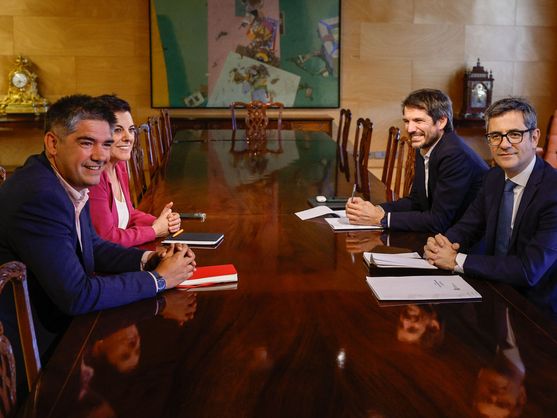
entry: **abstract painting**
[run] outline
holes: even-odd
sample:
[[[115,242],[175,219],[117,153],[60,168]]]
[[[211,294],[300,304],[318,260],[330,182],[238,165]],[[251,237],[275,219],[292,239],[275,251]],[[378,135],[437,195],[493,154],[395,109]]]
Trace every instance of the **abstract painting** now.
[[[226,108],[231,102],[260,100],[264,102],[280,101],[287,107],[335,108],[339,106],[340,78],[340,0],[190,0],[183,2],[168,0],[150,0],[151,81],[152,107],[189,108]]]

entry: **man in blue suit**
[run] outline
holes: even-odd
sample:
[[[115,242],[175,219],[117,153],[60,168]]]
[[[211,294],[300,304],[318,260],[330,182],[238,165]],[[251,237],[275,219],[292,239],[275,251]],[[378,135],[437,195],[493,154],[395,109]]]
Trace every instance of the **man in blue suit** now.
[[[555,288],[557,274],[557,171],[535,154],[540,135],[535,111],[529,103],[520,98],[506,98],[495,103],[486,110],[487,140],[493,157],[498,166],[490,170],[476,198],[459,222],[447,231],[445,235],[438,234],[427,239],[424,256],[429,262],[441,268],[464,273],[472,277],[484,278],[517,286],[542,305],[552,305],[557,312],[557,293]],[[466,254],[472,244],[485,237],[486,252],[482,255]]]
[[[54,328],[70,316],[130,303],[137,300],[154,296],[166,288],[171,288],[190,277],[195,266],[194,253],[186,246],[172,246],[159,263],[158,254],[133,248],[127,249],[100,239],[91,226],[87,187],[98,184],[103,167],[110,157],[115,116],[102,102],[85,95],[75,95],[62,98],[51,106],[46,115],[46,132],[44,138],[44,153],[30,157],[0,188],[0,264],[12,260],[22,261],[27,266],[31,298],[37,318],[49,329]]]
[[[483,176],[489,167],[453,130],[453,120],[452,104],[450,98],[440,90],[422,89],[411,93],[402,103],[404,125],[416,153],[415,166],[415,176],[410,195],[394,202],[387,202],[376,206],[360,198],[349,200],[346,206],[346,212],[350,223],[366,225],[381,223],[384,227],[394,230],[430,232],[444,232],[460,218],[479,190]]]

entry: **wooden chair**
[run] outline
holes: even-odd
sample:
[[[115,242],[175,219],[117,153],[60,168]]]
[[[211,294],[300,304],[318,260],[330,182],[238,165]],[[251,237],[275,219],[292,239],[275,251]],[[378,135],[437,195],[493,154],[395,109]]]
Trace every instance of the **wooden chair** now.
[[[4,167],[0,166],[0,184],[1,184],[6,180],[7,174],[7,173]]]
[[[385,156],[383,169],[382,173],[381,182],[389,186],[391,185],[393,172],[395,167],[398,145],[400,138],[400,129],[394,127],[390,127],[388,136]]]
[[[386,152],[381,181],[386,185],[390,192],[387,199],[391,201],[409,194],[412,184],[414,176],[414,169],[415,151],[411,146],[411,142],[408,138],[400,136],[400,130],[392,126],[389,130]],[[393,173],[395,177],[393,182]]]
[[[144,148],[142,147],[140,134],[138,131],[132,150],[130,159],[128,162],[128,170],[130,179],[131,191],[130,189],[133,205],[137,206],[141,200],[147,189],[147,181],[144,164],[145,158]]]
[[[165,146],[168,152],[171,146],[173,139],[173,132],[170,115],[169,114],[168,109],[161,109],[160,114],[160,120],[162,123],[162,132],[164,140]]]
[[[145,172],[149,175],[145,177],[149,186],[155,174],[159,167],[158,161],[158,157],[156,147],[151,134],[151,129],[149,123],[144,123],[146,124],[141,125],[138,131],[138,142],[141,146],[143,150],[144,156],[144,165],[146,162],[147,168]]]
[[[167,151],[163,141],[159,116],[152,116],[148,118],[147,124],[149,129],[144,138],[146,143],[145,150],[146,150],[147,162],[150,182],[159,174],[166,161],[167,155]]]
[[[393,191],[400,197],[406,197],[410,192],[414,177],[415,150],[412,148],[410,139],[406,137],[401,137],[399,141],[395,181]]]
[[[161,122],[161,118],[157,115],[158,116],[152,116],[148,118],[148,123],[150,128],[151,138],[154,146],[154,150],[156,155],[157,161],[159,166],[163,165],[167,154],[167,150],[163,136],[163,131]]]
[[[356,129],[353,152],[353,156],[358,162],[362,164],[368,160],[371,140],[373,129],[373,124],[369,118],[359,118],[356,123]]]
[[[277,125],[277,129],[279,133],[279,138],[282,127],[282,112],[284,108],[283,104],[279,102],[274,102],[266,103],[259,101],[253,101],[248,103],[242,102],[234,102],[230,104],[230,106],[232,117],[232,128],[235,132],[238,127],[236,116],[236,110],[242,109],[246,110],[245,124],[246,132],[246,138],[249,140],[259,140],[266,139],[266,130],[269,123],[269,119],[267,114],[267,110],[272,109],[278,109]]]
[[[0,266],[0,294],[10,281],[13,287],[14,299],[20,338],[24,361],[28,387],[30,392],[37,381],[41,366],[28,292],[26,278],[26,268],[24,264],[13,260]],[[0,413],[3,412],[4,416],[10,416],[16,403],[16,375],[15,360],[11,344],[4,332],[3,326],[0,322]]]
[[[337,133],[337,143],[342,149],[346,151],[348,142],[350,126],[351,124],[352,114],[350,110],[342,108],[340,111],[339,121]]]
[[[555,168],[557,168],[557,120],[556,116],[557,112],[556,110],[555,113],[550,117],[546,133],[546,138],[545,143],[543,149],[543,159]]]
[[[353,156],[356,168],[356,182],[358,186],[358,191],[363,192],[365,186],[361,181],[364,177],[364,173],[367,174],[369,158],[369,154],[373,128],[373,124],[369,118],[358,118],[356,125],[356,130],[354,143]]]

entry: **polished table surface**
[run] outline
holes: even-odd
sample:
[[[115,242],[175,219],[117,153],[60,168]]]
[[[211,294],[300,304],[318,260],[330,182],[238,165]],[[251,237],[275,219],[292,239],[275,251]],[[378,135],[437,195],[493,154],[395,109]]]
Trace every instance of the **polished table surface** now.
[[[172,147],[166,171],[142,203],[142,208],[157,211],[170,199],[180,212],[205,211],[207,222],[188,221],[183,224],[187,231],[223,232],[226,238],[217,249],[196,249],[198,265],[234,263],[240,279],[236,289],[189,292],[173,290],[151,300],[75,318],[43,373],[38,388],[27,403],[30,416],[202,417],[476,417],[478,408],[512,410],[525,417],[557,416],[557,335],[555,323],[511,288],[483,281],[467,280],[484,296],[482,302],[412,305],[385,305],[377,302],[365,281],[366,274],[405,274],[400,270],[367,270],[360,252],[388,244],[417,249],[424,245],[424,234],[365,232],[335,234],[322,219],[300,221],[292,212],[308,208],[307,198],[319,194],[348,196],[353,180],[336,170],[337,146],[329,137],[308,135],[280,142],[270,139],[263,149],[250,153],[248,144],[238,144],[245,152],[232,151],[231,141],[200,139],[178,140]],[[384,200],[385,189],[371,177],[371,200]],[[273,152],[281,144],[282,153]]]

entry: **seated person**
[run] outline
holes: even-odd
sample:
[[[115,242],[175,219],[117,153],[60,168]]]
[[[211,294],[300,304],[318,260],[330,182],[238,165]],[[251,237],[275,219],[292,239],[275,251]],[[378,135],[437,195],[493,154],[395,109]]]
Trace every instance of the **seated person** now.
[[[36,320],[39,350],[46,348],[46,335],[42,331],[59,333],[71,316],[122,305],[153,296],[167,288],[172,288],[191,277],[196,265],[194,253],[186,245],[172,245],[159,254],[134,248],[126,248],[99,238],[92,227],[89,211],[88,188],[99,183],[104,165],[110,160],[113,129],[116,123],[115,115],[104,102],[86,95],[74,95],[59,99],[47,110],[43,153],[31,156],[0,188],[0,264],[13,260],[21,261],[27,266],[29,292]],[[4,309],[5,305],[2,300],[0,308]]]
[[[451,99],[439,90],[423,89],[412,92],[402,103],[404,125],[413,146],[416,150],[415,175],[410,195],[394,202],[387,202],[377,206],[360,198],[349,199],[346,206],[346,213],[350,223],[368,225],[381,223],[385,227],[395,230],[430,232],[444,232],[460,218],[479,190],[483,176],[489,167],[453,130],[452,119],[453,118]]]
[[[428,239],[424,249],[424,258],[437,267],[463,273],[469,276],[503,282],[516,286],[536,302],[550,307],[557,313],[557,192],[554,187],[557,182],[557,171],[536,155],[536,149],[540,136],[535,109],[527,102],[519,98],[505,98],[491,105],[486,111],[487,139],[493,158],[497,165],[489,171],[476,198],[459,222],[449,229],[445,235],[439,234]],[[485,254],[473,254],[467,253],[472,245],[483,237],[485,241]]]
[[[134,208],[131,202],[130,196],[128,174],[126,163],[130,158],[137,131],[131,115],[131,109],[127,102],[113,95],[104,95],[99,97],[115,114],[117,121],[113,135],[114,143],[111,148],[110,159],[106,164],[99,183],[89,189],[90,208],[93,225],[98,235],[103,239],[117,243],[124,246],[135,246],[148,242],[175,232],[180,229],[181,222],[179,214],[171,211],[172,202],[165,206],[158,218]]]

